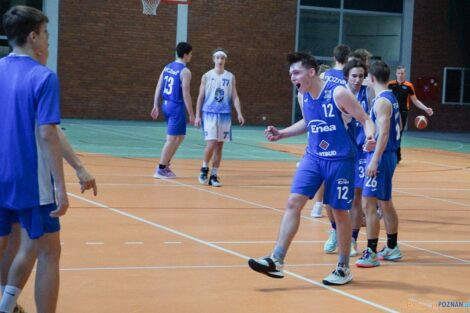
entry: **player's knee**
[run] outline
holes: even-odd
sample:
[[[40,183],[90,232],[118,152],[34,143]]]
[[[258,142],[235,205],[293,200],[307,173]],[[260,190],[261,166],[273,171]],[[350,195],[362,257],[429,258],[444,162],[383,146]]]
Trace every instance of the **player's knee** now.
[[[286,210],[294,211],[296,212],[300,212],[302,209],[305,203],[305,201],[304,200],[294,196],[290,196],[287,202],[287,205]]]
[[[56,245],[56,244],[48,246],[43,246],[39,249],[38,254],[38,261],[40,261],[58,263],[60,259],[61,253],[61,248],[60,244]]]

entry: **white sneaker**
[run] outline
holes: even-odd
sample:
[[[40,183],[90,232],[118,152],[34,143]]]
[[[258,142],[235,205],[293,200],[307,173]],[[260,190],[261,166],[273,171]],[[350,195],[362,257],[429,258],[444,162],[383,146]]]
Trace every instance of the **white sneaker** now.
[[[254,258],[249,259],[248,264],[251,269],[255,271],[266,275],[273,278],[284,278],[283,269],[283,264],[273,256],[269,256],[256,259],[252,259]]]
[[[332,273],[323,279],[323,284],[328,285],[343,285],[348,283],[352,281],[353,277],[350,271],[349,267],[338,266]]]
[[[337,241],[336,230],[331,228],[329,237],[327,240],[324,245],[324,249],[325,253],[330,254],[335,252],[337,247]]]
[[[310,214],[311,217],[318,218],[322,217],[322,211],[323,203],[321,202],[316,202],[313,207]]]

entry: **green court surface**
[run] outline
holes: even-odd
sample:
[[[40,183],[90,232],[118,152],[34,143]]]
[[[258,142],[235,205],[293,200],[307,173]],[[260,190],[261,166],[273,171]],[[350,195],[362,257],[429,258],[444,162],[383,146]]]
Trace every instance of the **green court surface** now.
[[[62,126],[74,148],[79,151],[123,157],[146,158],[159,158],[166,136],[166,124],[161,122],[145,121],[120,121],[100,120],[62,119]],[[267,142],[264,137],[264,127],[248,126],[234,126],[232,133],[233,141],[224,146],[223,159],[242,160],[252,160],[291,161],[298,160],[298,157],[292,154],[274,150],[264,146]],[[421,132],[405,132],[402,143],[402,147],[426,148],[439,149],[453,152],[470,153],[470,134]],[[201,159],[205,145],[201,130],[188,125],[186,138],[176,153],[175,158]],[[306,144],[307,136],[303,135],[282,140],[277,144]]]

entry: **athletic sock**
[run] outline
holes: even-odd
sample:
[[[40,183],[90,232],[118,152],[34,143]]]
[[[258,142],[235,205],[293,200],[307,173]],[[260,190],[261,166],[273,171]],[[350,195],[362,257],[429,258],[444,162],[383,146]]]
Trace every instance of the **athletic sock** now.
[[[335,222],[331,222],[331,224],[332,228],[336,230],[336,223]]]
[[[204,161],[203,160],[202,167],[204,168],[208,168],[208,163]]]
[[[18,298],[22,290],[14,286],[8,285],[5,288],[0,304],[0,312],[11,313],[12,313],[16,305],[17,301]]]
[[[211,173],[211,175],[216,176],[217,176],[218,170],[218,168],[212,168]]]
[[[168,166],[162,164],[159,164],[159,169],[164,169]]]
[[[349,258],[350,260],[349,254],[345,255],[341,254],[339,254],[338,259],[338,267],[344,267],[349,268]]]
[[[393,234],[387,234],[387,247],[391,249],[394,249],[397,245],[397,233]]]
[[[0,297],[2,294],[3,296],[4,291],[6,286],[4,285],[0,285],[1,293]]]
[[[274,250],[273,253],[273,257],[277,259],[282,264],[284,263],[284,259],[286,254],[286,250],[283,247],[276,245]]]
[[[358,237],[359,231],[359,229],[353,229],[352,233],[352,237],[356,242]]]
[[[368,242],[367,247],[371,249],[374,253],[377,253],[378,238],[376,239],[368,239]]]

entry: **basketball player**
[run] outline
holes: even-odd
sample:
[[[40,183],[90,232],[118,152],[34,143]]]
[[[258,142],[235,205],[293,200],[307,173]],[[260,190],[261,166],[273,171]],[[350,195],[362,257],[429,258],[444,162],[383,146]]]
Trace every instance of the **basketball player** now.
[[[266,139],[273,141],[298,135],[308,132],[308,143],[306,152],[294,176],[290,194],[280,227],[278,239],[273,252],[270,256],[257,259],[250,259],[248,263],[251,269],[274,278],[284,278],[283,266],[286,253],[298,229],[300,220],[300,213],[307,200],[315,194],[322,183],[325,184],[324,202],[333,208],[338,231],[339,255],[338,265],[332,273],[323,280],[324,285],[342,285],[351,281],[352,277],[349,267],[349,258],[351,239],[351,223],[349,213],[353,195],[354,168],[356,148],[347,128],[351,115],[364,125],[367,138],[366,147],[373,147],[375,143],[372,138],[374,133],[373,123],[354,97],[345,87],[329,82],[322,81],[317,74],[318,68],[315,58],[307,53],[297,52],[288,55],[288,61],[290,65],[290,74],[292,83],[298,88],[298,100],[304,118],[291,126],[281,130],[269,125],[265,131]]]
[[[48,56],[48,35],[47,26],[48,18],[39,10],[25,6],[14,6],[3,15],[3,24],[9,43],[13,48],[13,52],[0,60],[0,148],[0,246],[4,247],[11,229],[12,220],[17,219],[21,225],[21,244],[8,273],[8,280],[0,304],[0,312],[12,313],[21,292],[27,281],[37,258],[35,293],[37,312],[55,312],[59,290],[60,228],[59,217],[65,214],[69,205],[63,171],[62,154],[56,125],[60,123],[59,88],[57,75],[45,66]]]
[[[430,116],[434,115],[433,114],[433,109],[424,105],[416,96],[413,84],[410,82],[405,80],[406,76],[406,72],[404,66],[398,65],[396,71],[396,80],[393,80],[388,83],[388,88],[392,90],[399,104],[402,123],[401,136],[404,130],[407,128],[408,117],[408,113],[410,108],[410,100],[415,106],[424,111]],[[398,164],[401,160],[401,149],[399,146],[397,152]],[[401,137],[400,135],[400,144],[401,142]]]
[[[353,119],[353,131],[357,148],[357,155],[355,169],[354,197],[351,211],[352,229],[352,239],[350,256],[357,256],[357,240],[360,229],[362,225],[362,218],[363,214],[362,203],[362,190],[364,182],[366,158],[366,153],[363,149],[363,145],[365,144],[365,136],[364,129],[360,123]],[[344,74],[347,79],[347,87],[354,95],[366,113],[369,114],[374,92],[372,88],[363,85],[364,79],[367,77],[368,71],[367,67],[361,60],[353,59],[346,64],[344,68]]]
[[[349,46],[345,45],[339,45],[334,48],[333,53],[334,60],[335,64],[333,68],[325,71],[324,76],[322,78],[324,81],[339,84],[346,87],[346,79],[344,75],[343,69],[348,59],[348,57],[351,52]],[[326,205],[326,212],[331,224],[331,227],[328,239],[327,240],[324,245],[324,251],[327,253],[332,253],[336,250],[337,246],[336,225],[335,221],[334,216],[330,208]],[[311,217],[321,216],[322,203],[317,201],[314,206],[311,213]],[[323,195],[323,187],[321,187],[318,194],[314,197],[322,199]]]
[[[395,261],[401,259],[402,255],[397,244],[398,222],[398,217],[392,202],[392,180],[397,161],[396,151],[399,145],[400,131],[400,115],[398,102],[392,91],[388,89],[390,70],[387,64],[382,61],[377,61],[370,66],[369,72],[372,87],[377,95],[373,102],[370,115],[376,126],[376,133],[375,137],[377,142],[375,149],[367,154],[366,176],[363,191],[365,203],[366,222],[368,243],[361,258],[356,261],[356,266],[368,268],[380,265],[379,259]],[[382,210],[384,217],[384,222],[387,233],[387,243],[383,250],[377,253],[377,247],[380,229],[380,225],[377,213],[377,201]]]
[[[151,112],[151,117],[157,120],[159,113],[159,104],[161,99],[163,99],[162,109],[168,125],[166,141],[161,153],[159,164],[155,171],[154,178],[169,179],[177,177],[170,168],[170,162],[184,138],[186,133],[186,121],[185,106],[189,116],[189,121],[191,125],[194,123],[194,115],[192,105],[192,100],[190,94],[190,87],[191,73],[186,64],[191,61],[192,53],[192,47],[189,43],[183,42],[179,42],[176,48],[177,57],[175,61],[165,66],[159,78],[156,88],[153,108]]]
[[[212,57],[214,64],[214,68],[203,75],[201,79],[201,83],[197,102],[195,126],[199,127],[202,123],[204,138],[206,141],[202,166],[198,179],[201,184],[207,184],[217,188],[221,186],[218,176],[218,171],[222,158],[222,150],[224,143],[232,140],[231,129],[231,102],[235,108],[239,124],[244,125],[244,118],[241,111],[241,106],[236,87],[235,76],[224,68],[228,56],[227,51],[222,48],[217,48],[212,52]],[[212,168],[209,177],[209,163],[212,159]],[[201,116],[201,106],[202,108],[202,119]]]

